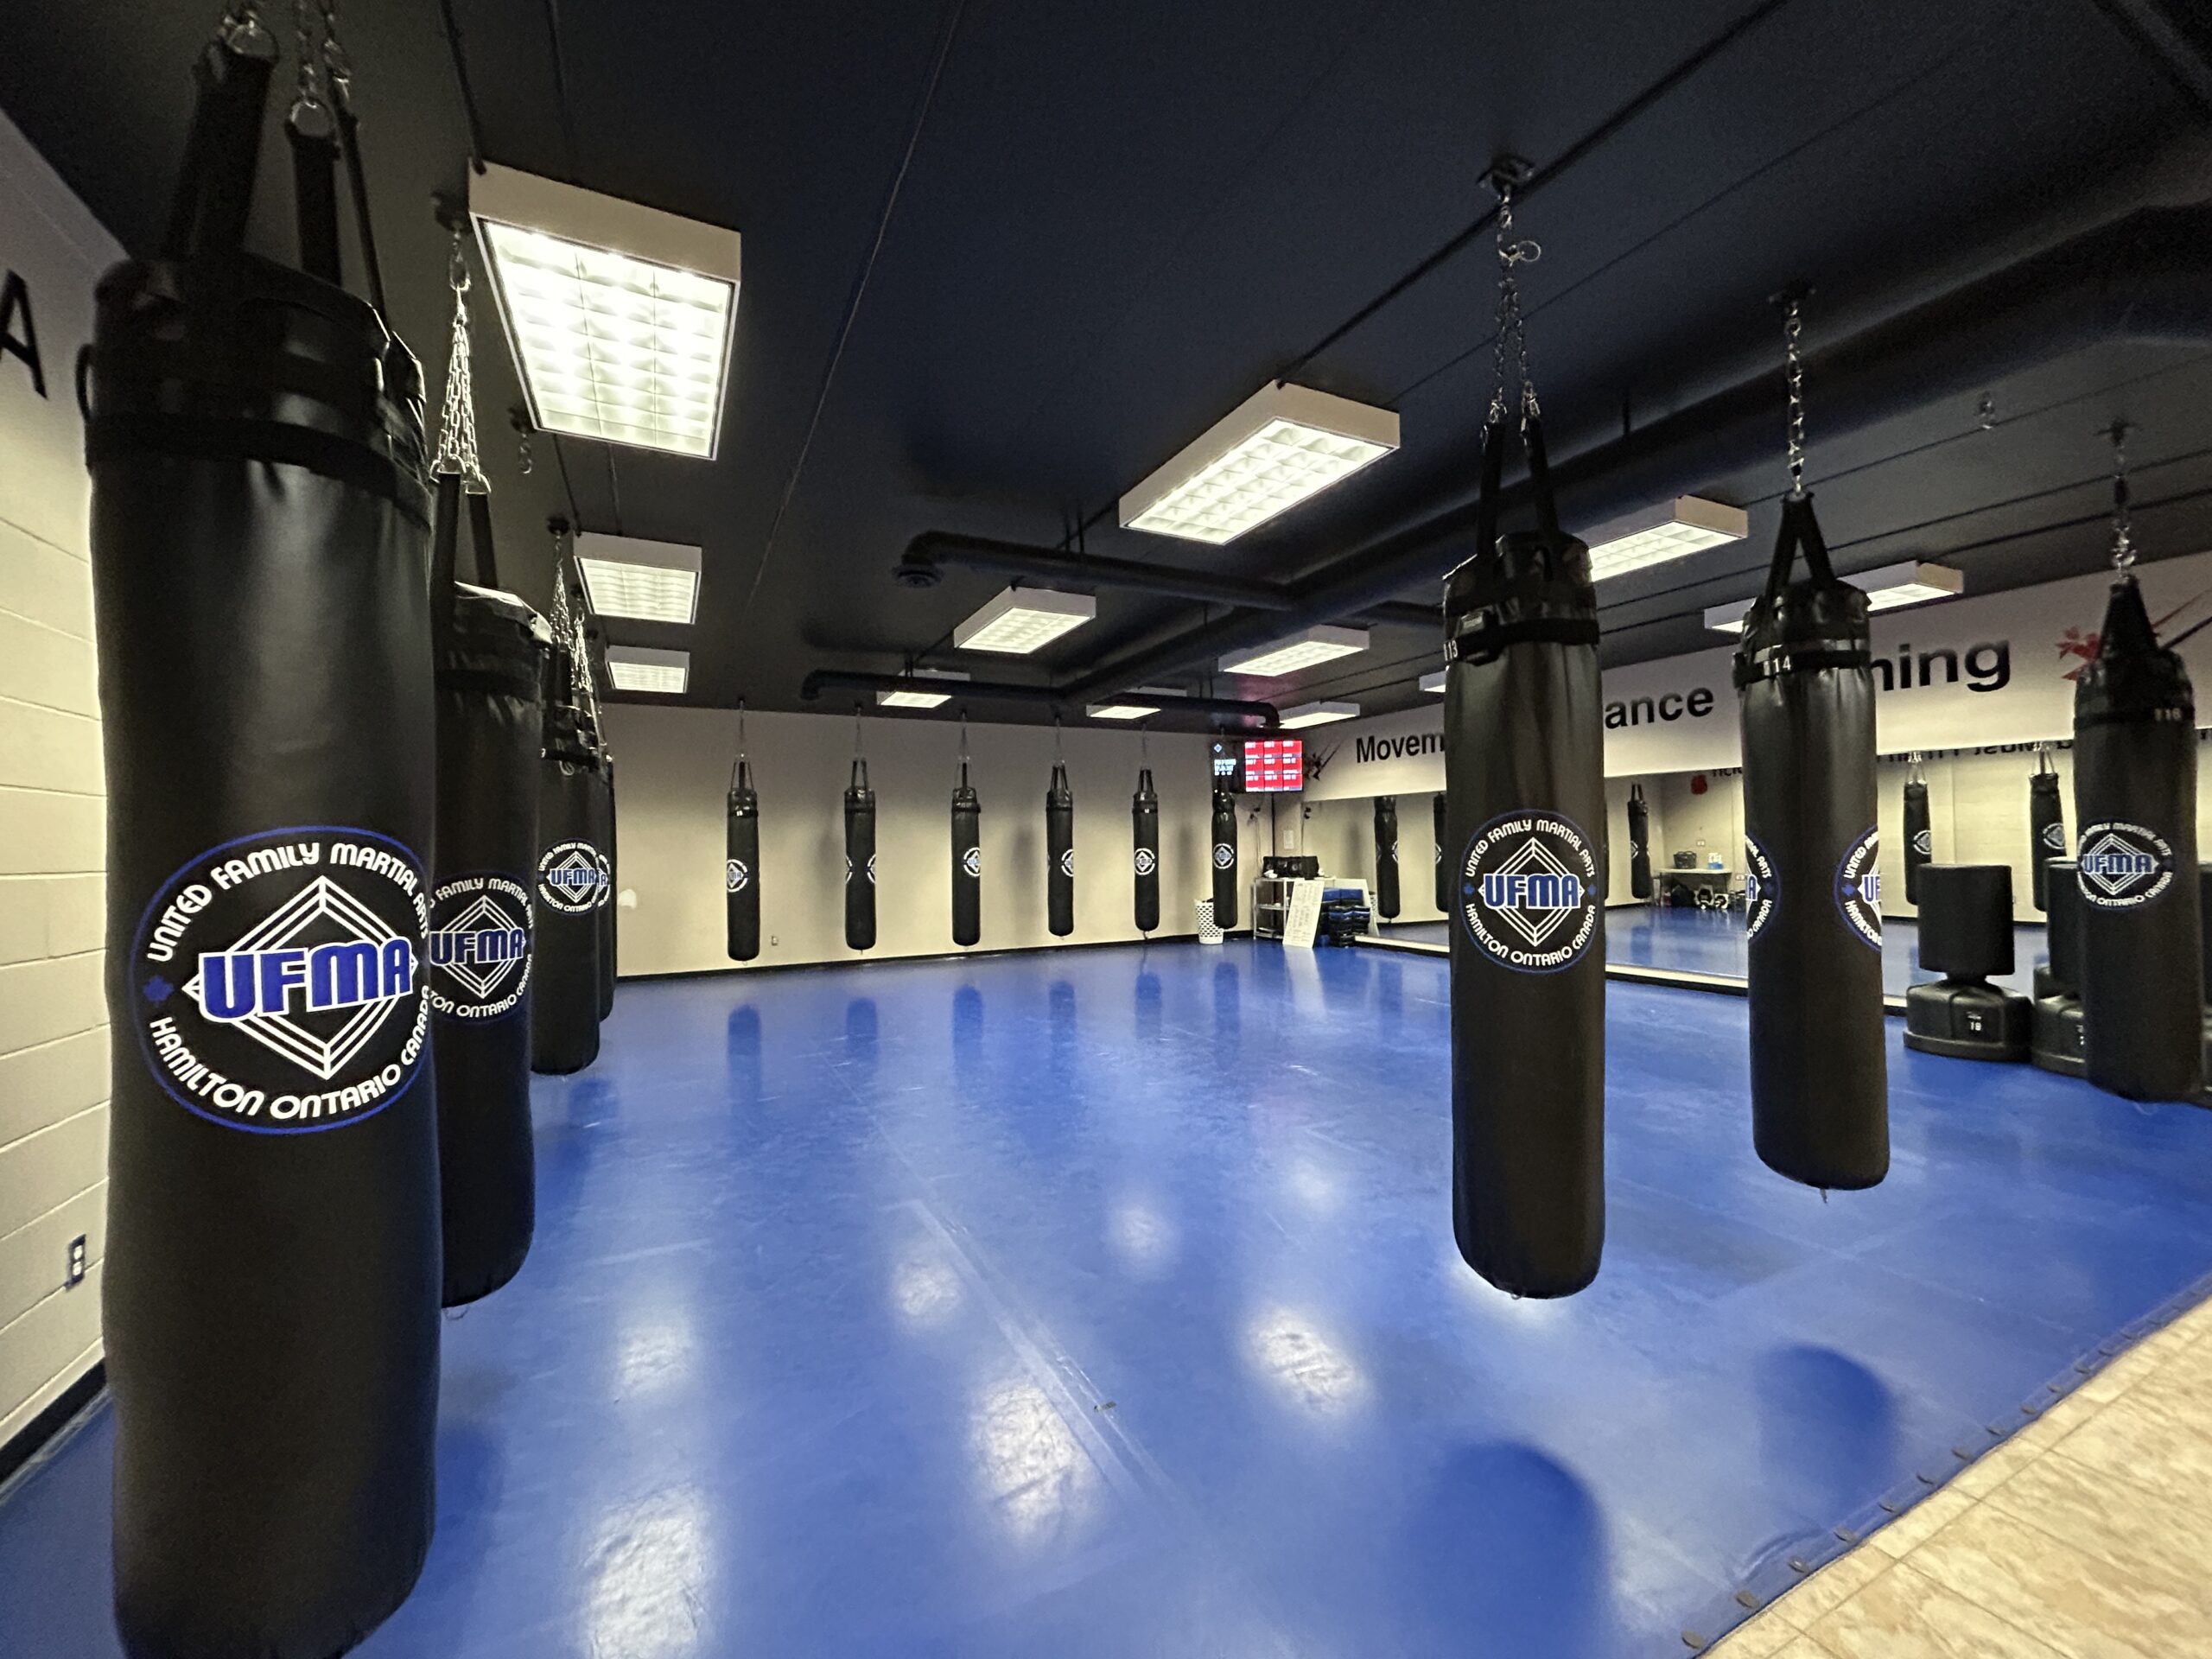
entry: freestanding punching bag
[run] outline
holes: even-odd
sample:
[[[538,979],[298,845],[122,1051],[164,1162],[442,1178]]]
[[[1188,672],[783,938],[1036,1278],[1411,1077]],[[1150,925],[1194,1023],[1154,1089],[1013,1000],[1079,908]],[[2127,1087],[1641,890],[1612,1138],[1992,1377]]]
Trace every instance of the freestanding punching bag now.
[[[2037,747],[2037,771],[2031,775],[2029,797],[2030,855],[2033,905],[2039,911],[2049,911],[2047,864],[2054,859],[2065,859],[2069,853],[2059,776],[2051,764],[2047,750]]]
[[[980,938],[980,907],[981,895],[980,799],[969,781],[968,760],[963,753],[960,762],[959,781],[952,795],[950,810],[951,849],[951,900],[952,937],[956,944],[964,947],[975,945]]]
[[[2137,1100],[2180,1100],[2193,1095],[2201,1084],[2202,1006],[2200,917],[2196,881],[2196,737],[2192,683],[2178,654],[2159,645],[2133,574],[2124,573],[2113,585],[2096,654],[2076,680],[2074,752],[2078,883],[2082,898],[2080,973],[2087,1078],[2101,1088]]]
[[[86,435],[106,796],[106,992],[111,1017],[110,1204],[103,1302],[107,1382],[114,1401],[113,1592],[122,1649],[134,1659],[326,1659],[350,1649],[405,1599],[431,1538],[441,1288],[436,1122],[425,967],[437,755],[430,618],[430,510],[418,369],[372,308],[329,282],[241,251],[274,45],[250,15],[234,12],[199,64],[199,103],[163,251],[110,270],[99,283]],[[302,196],[331,200],[330,140],[296,139]],[[308,270],[337,274],[334,207],[327,245],[302,247]]]
[[[759,800],[748,759],[742,752],[734,764],[727,803],[725,874],[728,954],[733,961],[747,962],[756,959],[760,950]]]
[[[1236,804],[1229,791],[1217,785],[1212,791],[1211,833],[1214,918],[1216,926],[1225,933],[1236,926],[1238,915],[1238,830]]]
[[[875,794],[869,785],[866,760],[856,757],[853,762],[850,782],[843,798],[845,835],[845,938],[849,950],[871,950],[876,943]]]
[[[1640,784],[1632,784],[1626,808],[1626,819],[1630,851],[1630,888],[1633,898],[1649,900],[1654,893],[1649,845],[1649,810]]]
[[[1141,768],[1133,802],[1134,924],[1139,932],[1148,934],[1160,925],[1159,858],[1160,804],[1150,768]]]
[[[531,1019],[532,1070],[549,1075],[571,1074],[594,1063],[600,1049],[600,932],[598,914],[607,879],[594,838],[595,754],[589,743],[582,712],[575,704],[574,655],[561,644],[567,632],[558,616],[539,771],[539,847],[535,891],[536,948]]]
[[[1376,797],[1374,805],[1374,823],[1377,879],[1376,899],[1377,914],[1385,920],[1395,919],[1401,910],[1397,806],[1395,796]]]
[[[1928,785],[1920,774],[1916,762],[1912,773],[1903,790],[1904,865],[1908,901],[1916,907],[1921,904],[1921,873],[1932,861],[1932,830]]]
[[[1881,1181],[1889,1165],[1873,703],[1866,595],[1834,576],[1808,494],[1787,495],[1768,583],[1749,613],[1733,669],[1740,700],[1746,847],[1748,981],[1754,1143],[1759,1157],[1780,1174],[1820,1189],[1862,1189]],[[1803,550],[1808,575],[1792,580],[1796,555]]]
[[[1074,894],[1073,800],[1064,762],[1055,760],[1046,800],[1046,829],[1048,864],[1048,929],[1054,937],[1067,937],[1074,931]]]
[[[1462,1258],[1492,1285],[1516,1295],[1557,1298],[1586,1287],[1599,1269],[1604,1236],[1604,954],[1599,841],[1605,816],[1595,598],[1586,545],[1558,528],[1539,423],[1531,416],[1522,425],[1541,527],[1500,536],[1496,526],[1508,423],[1494,418],[1486,431],[1475,554],[1446,578],[1445,755],[1453,894],[1450,911],[1453,1228]]]

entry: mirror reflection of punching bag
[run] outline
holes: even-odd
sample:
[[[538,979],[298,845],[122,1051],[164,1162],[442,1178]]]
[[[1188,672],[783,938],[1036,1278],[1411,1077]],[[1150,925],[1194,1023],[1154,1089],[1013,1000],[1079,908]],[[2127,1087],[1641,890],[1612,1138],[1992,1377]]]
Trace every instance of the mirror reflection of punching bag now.
[[[1440,791],[1433,798],[1433,811],[1435,847],[1435,898],[1437,907],[1448,918],[1451,912],[1452,877],[1446,853],[1447,804],[1446,794]]]
[[[1224,933],[1235,928],[1238,918],[1238,830],[1236,808],[1234,798],[1226,789],[1217,785],[1212,793],[1211,851],[1214,923]]]
[[[1385,920],[1395,919],[1401,910],[1397,806],[1395,796],[1376,797],[1373,809],[1377,879],[1376,899],[1377,914]]]
[[[2030,849],[2033,904],[2039,912],[2050,909],[2047,896],[2048,861],[2069,857],[2060,779],[2044,745],[2037,746],[2037,771],[2031,775],[2029,803]]]
[[[852,764],[851,780],[843,798],[845,831],[845,939],[849,950],[863,950],[874,948],[877,936],[876,907],[875,794],[869,785],[866,760],[856,757]]]
[[[599,906],[607,880],[594,845],[594,761],[583,711],[577,703],[575,636],[556,572],[553,626],[554,642],[539,771],[539,845],[534,899],[536,926],[534,982],[531,1015],[532,1070],[550,1076],[572,1073],[591,1065],[599,1053]]]
[[[742,714],[741,710],[741,753],[734,763],[727,803],[725,880],[728,954],[733,961],[748,962],[758,958],[760,948],[760,890],[759,799],[749,761],[743,751]]]
[[[409,1594],[430,1541],[441,1293],[436,1127],[423,918],[436,825],[429,514],[419,371],[372,307],[331,283],[240,251],[275,46],[251,14],[235,7],[200,62],[198,103],[167,244],[155,259],[118,265],[99,280],[89,380],[90,545],[106,776],[109,1228],[103,1294],[106,1374],[115,1413],[112,1584],[123,1650],[136,1656],[335,1656],[358,1643]],[[338,1020],[308,1007],[313,974],[355,974],[359,1007]],[[334,905],[374,944],[366,963],[321,919]],[[328,158],[321,143],[300,147],[302,193]]]
[[[963,732],[963,751],[959,762],[958,782],[952,795],[950,809],[951,859],[950,871],[952,937],[957,946],[974,946],[980,938],[981,868],[980,798],[971,785]]]
[[[1652,897],[1654,887],[1649,846],[1649,810],[1640,784],[1632,784],[1626,808],[1627,831],[1630,846],[1630,889],[1632,897],[1647,900]]]
[[[1910,774],[1903,791],[1904,865],[1907,900],[1916,907],[1921,903],[1920,873],[1932,860],[1932,829],[1929,789],[1920,770],[1917,754],[1911,757]]]
[[[1134,922],[1139,932],[1147,934],[1158,928],[1160,920],[1159,865],[1160,804],[1150,768],[1141,768],[1132,806],[1134,841],[1133,867],[1135,881]]]
[[[1046,803],[1046,847],[1048,861],[1048,927],[1054,937],[1067,937],[1074,931],[1074,896],[1073,800],[1064,762],[1055,760]]]
[[[2095,657],[2080,673],[2075,690],[2074,778],[2078,816],[2077,880],[2082,899],[2080,973],[2087,1078],[2100,1088],[2137,1100],[2182,1100],[2195,1094],[2201,1081],[2202,1011],[2200,918],[2196,881],[2196,736],[2192,685],[2179,655],[2159,645],[2133,573],[2124,569],[2113,586]]]

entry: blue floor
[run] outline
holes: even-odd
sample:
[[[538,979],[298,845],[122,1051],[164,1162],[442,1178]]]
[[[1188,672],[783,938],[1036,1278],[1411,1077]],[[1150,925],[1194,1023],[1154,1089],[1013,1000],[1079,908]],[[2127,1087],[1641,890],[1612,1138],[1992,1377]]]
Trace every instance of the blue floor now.
[[[1742,912],[1637,906],[1610,906],[1605,912],[1608,962],[1738,979],[1746,974],[1745,921]],[[1911,984],[1935,981],[1942,976],[1919,964],[1917,925],[1909,918],[1886,918],[1884,924],[1884,981],[1887,994],[1902,996]],[[2047,958],[2044,928],[2040,925],[2015,925],[2014,970],[1990,982],[2022,994],[2031,994],[2032,968]],[[1381,931],[1389,938],[1436,944],[1446,943],[1446,924],[1440,921],[1384,925]]]
[[[595,1069],[538,1087],[541,1235],[518,1281],[447,1328],[439,1536],[418,1592],[360,1651],[368,1659],[735,1659],[735,1656],[1098,1659],[1675,1656],[1742,1615],[1732,1592],[1773,1592],[1856,1529],[1982,1451],[2076,1360],[2194,1289],[2212,1266],[2212,1112],[2136,1107],[2046,1073],[1907,1054],[1891,1039],[1894,1171],[1880,1188],[1827,1199],[1765,1173],[1750,1151],[1741,1000],[1618,983],[1609,992],[1610,1242],[1595,1287],[1564,1303],[1513,1302],[1459,1265],[1448,1231],[1445,964],[1425,957],[1235,942],[626,985]],[[111,1421],[102,1410],[0,1503],[0,1654],[110,1659],[105,1540]]]

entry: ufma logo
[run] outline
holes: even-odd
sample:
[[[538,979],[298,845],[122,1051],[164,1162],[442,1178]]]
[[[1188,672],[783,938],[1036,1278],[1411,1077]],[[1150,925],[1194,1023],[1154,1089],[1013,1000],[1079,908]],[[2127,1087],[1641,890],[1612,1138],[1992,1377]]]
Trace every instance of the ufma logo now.
[[[733,894],[741,892],[749,885],[750,873],[745,861],[735,858],[727,859],[725,867],[726,893]]]
[[[963,852],[961,861],[961,868],[967,875],[979,879],[982,861],[980,846],[971,846]]]
[[[1061,874],[1071,879],[1075,873],[1075,860],[1073,849],[1070,848],[1063,851],[1058,861],[1058,867]]]
[[[590,842],[574,838],[557,843],[543,853],[537,867],[537,894],[541,900],[562,914],[581,914],[595,909],[604,899],[607,885],[607,873]]]
[[[2086,901],[2103,909],[2129,909],[2150,903],[2172,886],[2176,862],[2170,842],[2146,826],[2120,821],[2104,821],[2083,826],[2081,831],[2077,883]]]
[[[846,855],[846,882],[849,887],[856,874],[864,873],[867,880],[870,886],[874,885],[876,879],[876,857],[872,852],[861,870],[857,872],[849,854]]]
[[[1871,826],[1847,849],[1837,868],[1834,886],[1836,905],[1852,933],[1865,944],[1878,951],[1883,939],[1880,909],[1881,881],[1878,862],[1878,832]]]
[[[157,891],[142,915],[130,961],[141,1046],[153,1077],[178,1103],[218,1124],[259,1133],[310,1133],[360,1121],[396,1100],[411,1084],[423,1054],[430,1006],[423,973],[430,908],[422,868],[410,851],[392,839],[357,830],[307,825],[225,842],[177,870]]]
[[[1236,847],[1231,843],[1224,842],[1215,843],[1212,852],[1213,864],[1217,869],[1227,870],[1234,867],[1236,856]]]
[[[429,994],[433,1011],[442,1017],[480,1021],[499,1019],[518,1009],[531,974],[530,892],[521,882],[495,873],[457,876],[440,884],[432,896],[428,952],[430,971]]]
[[[1140,846],[1135,850],[1134,861],[1135,873],[1141,877],[1153,874],[1157,868],[1157,859],[1152,849]]]
[[[2041,833],[2043,846],[2052,854],[2063,857],[2067,850],[2067,842],[2063,821],[2054,821],[2044,825]]]
[[[1772,861],[1762,846],[1755,840],[1747,836],[1745,843],[1746,865],[1745,888],[1747,942],[1757,938],[1771,918],[1781,895]]]
[[[1474,944],[1499,964],[1518,972],[1544,973],[1562,970],[1580,958],[1598,931],[1600,893],[1594,853],[1580,828],[1562,816],[1540,811],[1509,813],[1485,824],[1471,840],[1460,866],[1462,918]]]

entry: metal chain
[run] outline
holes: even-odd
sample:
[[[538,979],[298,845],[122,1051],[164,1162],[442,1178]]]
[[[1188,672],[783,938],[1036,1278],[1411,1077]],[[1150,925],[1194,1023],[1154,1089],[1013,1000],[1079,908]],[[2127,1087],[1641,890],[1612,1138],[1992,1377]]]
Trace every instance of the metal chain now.
[[[959,759],[964,770],[969,760],[969,719],[964,705],[960,718]]]
[[[1523,423],[1540,417],[1541,411],[1530,372],[1525,322],[1521,307],[1515,267],[1541,259],[1541,245],[1530,239],[1515,239],[1512,206],[1512,182],[1499,176],[1492,181],[1499,200],[1494,230],[1498,271],[1498,286],[1494,346],[1494,392],[1490,414],[1491,423],[1503,423],[1508,414],[1508,352],[1512,353],[1511,369],[1518,382],[1520,416]]]
[[[448,370],[433,475],[458,475],[468,494],[489,494],[489,486],[480,464],[474,418],[468,311],[465,296],[472,284],[464,253],[462,232],[454,231],[448,276],[454,300]]]
[[[2125,575],[2131,571],[2138,558],[2132,541],[2131,499],[2127,478],[2126,439],[2131,429],[2125,420],[2115,420],[2108,432],[2113,451],[2113,541],[2110,562],[2114,570]]]
[[[863,758],[861,715],[862,704],[857,698],[854,705],[855,734],[855,756],[856,760]]]
[[[572,647],[582,709],[604,746],[604,734],[601,721],[600,709],[586,629],[584,607],[580,603],[571,607],[573,636]],[[577,572],[575,577],[579,597],[582,591],[581,575]],[[575,569],[572,556],[571,570]]]
[[[217,33],[218,39],[232,50],[243,56],[273,60],[276,55],[276,42],[264,26],[256,0],[231,0]]]
[[[563,529],[557,521],[548,527],[552,533],[554,564],[552,601],[550,607],[550,630],[557,647],[565,654],[570,651],[571,633],[566,582],[563,573],[565,550]]]
[[[1802,345],[1802,297],[1793,293],[1784,300],[1784,332],[1788,379],[1789,416],[1787,455],[1793,498],[1804,497],[1805,433]]]
[[[351,99],[352,67],[350,58],[340,43],[337,32],[337,0],[320,0],[323,35],[322,57],[325,78],[334,105],[340,112],[350,110]]]
[[[320,60],[315,37],[315,15],[309,0],[292,0],[298,62],[297,88],[289,118],[297,124],[303,115],[327,108],[321,93]]]

